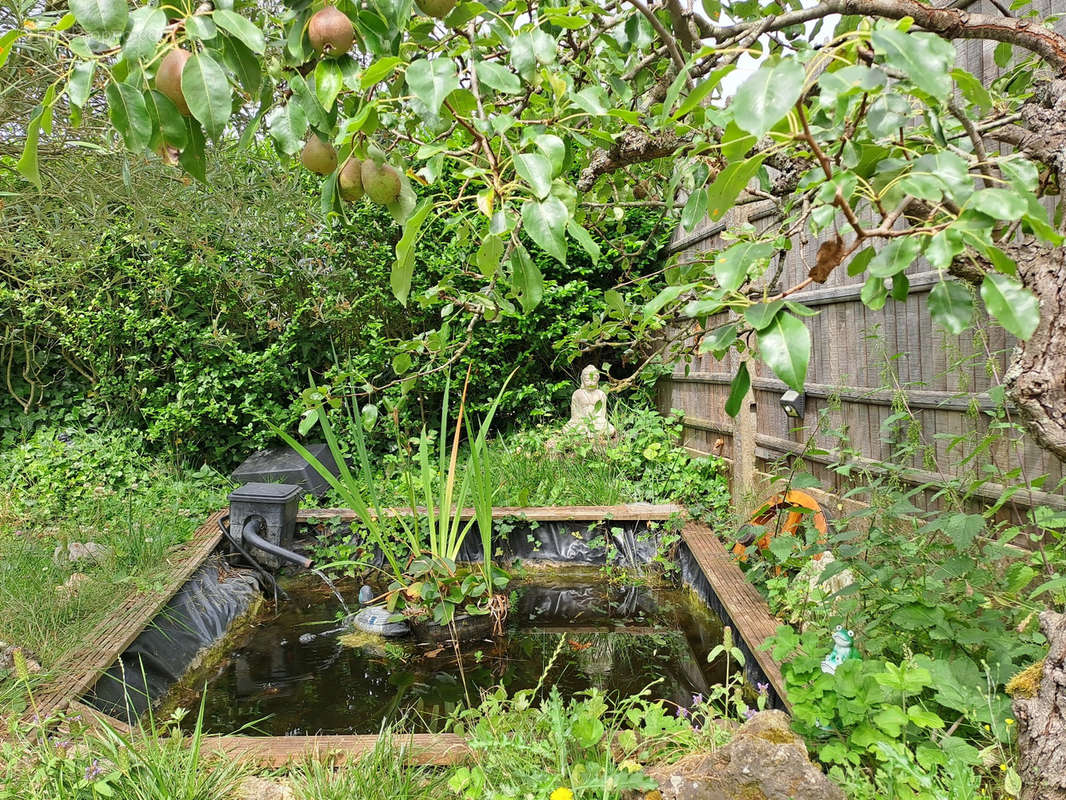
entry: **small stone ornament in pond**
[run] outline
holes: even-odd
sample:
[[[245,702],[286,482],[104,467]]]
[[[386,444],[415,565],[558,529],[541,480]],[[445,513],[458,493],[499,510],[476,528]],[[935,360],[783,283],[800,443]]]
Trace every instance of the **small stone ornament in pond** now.
[[[374,600],[374,594],[372,588],[368,585],[364,585],[359,589],[358,599],[359,603],[364,606],[369,605]]]
[[[837,626],[833,634],[834,646],[832,650],[821,663],[821,670],[830,675],[834,674],[839,666],[847,660],[853,660],[862,658],[854,648],[854,633],[850,630],[846,630],[841,626]]]
[[[582,433],[590,439],[615,436],[616,431],[607,418],[607,397],[604,391],[599,388],[600,373],[595,366],[589,365],[581,371],[581,386],[572,394],[571,405],[571,418],[564,427],[565,432]]]

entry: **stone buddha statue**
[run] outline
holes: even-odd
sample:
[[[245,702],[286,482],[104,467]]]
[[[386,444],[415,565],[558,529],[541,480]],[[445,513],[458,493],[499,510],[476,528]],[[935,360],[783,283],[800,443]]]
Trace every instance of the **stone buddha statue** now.
[[[599,372],[595,366],[589,365],[582,370],[580,387],[573,393],[571,401],[571,418],[564,427],[565,432],[585,434],[590,439],[615,436],[616,431],[607,418],[607,398],[605,392],[599,388]]]

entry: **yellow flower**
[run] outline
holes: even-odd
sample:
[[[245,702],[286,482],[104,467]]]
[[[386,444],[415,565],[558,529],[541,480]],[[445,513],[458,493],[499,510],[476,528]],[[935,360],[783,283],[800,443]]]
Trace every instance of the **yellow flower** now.
[[[1000,770],[1002,771],[1006,771],[1007,767],[1006,764],[1002,763],[999,766]]]
[[[1015,720],[1011,718],[1007,718],[1005,721],[1006,725],[1011,725],[1015,723]]]
[[[550,800],[574,800],[574,795],[571,789],[567,787],[559,787],[552,792],[550,796]]]

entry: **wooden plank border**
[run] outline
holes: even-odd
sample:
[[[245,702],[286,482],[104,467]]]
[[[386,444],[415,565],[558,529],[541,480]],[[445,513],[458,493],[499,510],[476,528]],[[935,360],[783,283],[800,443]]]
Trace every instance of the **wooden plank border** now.
[[[725,548],[717,536],[704,524],[691,520],[682,528],[682,538],[728,617],[744,644],[786,709],[791,710],[779,665],[763,647],[767,638],[774,634],[779,623],[771,614],[765,601],[738,566],[735,559]]]
[[[543,522],[648,521],[660,521],[685,512],[684,507],[676,504],[660,504],[636,503],[612,506],[560,506],[538,507],[494,507],[492,514],[494,520],[514,517]],[[339,518],[343,521],[353,521],[358,517],[351,509],[327,508],[323,509],[301,509],[296,516],[298,522]],[[412,514],[409,508],[386,508],[381,511],[387,516]],[[464,508],[460,513],[461,520],[474,518],[474,508]]]
[[[53,668],[55,675],[35,696],[35,708],[28,712],[25,718],[28,722],[36,713],[43,720],[47,720],[84,694],[130,645],[217,546],[222,536],[217,522],[227,511],[218,511],[211,515],[194,533],[190,540],[172,550],[166,561],[172,568],[168,582],[157,592],[133,592],[125,597],[111,614],[99,622],[85,638],[85,644],[65,654]]]
[[[320,759],[330,758],[338,762],[353,760],[373,751],[378,742],[378,735],[265,736],[204,736],[201,744],[203,752],[219,754],[229,759],[276,767],[313,758]],[[460,763],[469,757],[471,752],[464,738],[453,734],[409,734],[393,736],[393,743],[402,756],[413,763],[438,766],[446,766]]]

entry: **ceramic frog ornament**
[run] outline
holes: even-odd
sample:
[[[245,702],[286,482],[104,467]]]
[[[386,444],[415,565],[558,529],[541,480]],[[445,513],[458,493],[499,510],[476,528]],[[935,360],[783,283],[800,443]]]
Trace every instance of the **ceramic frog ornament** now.
[[[843,626],[837,626],[833,634],[834,647],[821,663],[821,670],[830,675],[835,674],[837,668],[847,660],[860,659],[861,657],[854,647],[854,631],[844,629]]]

